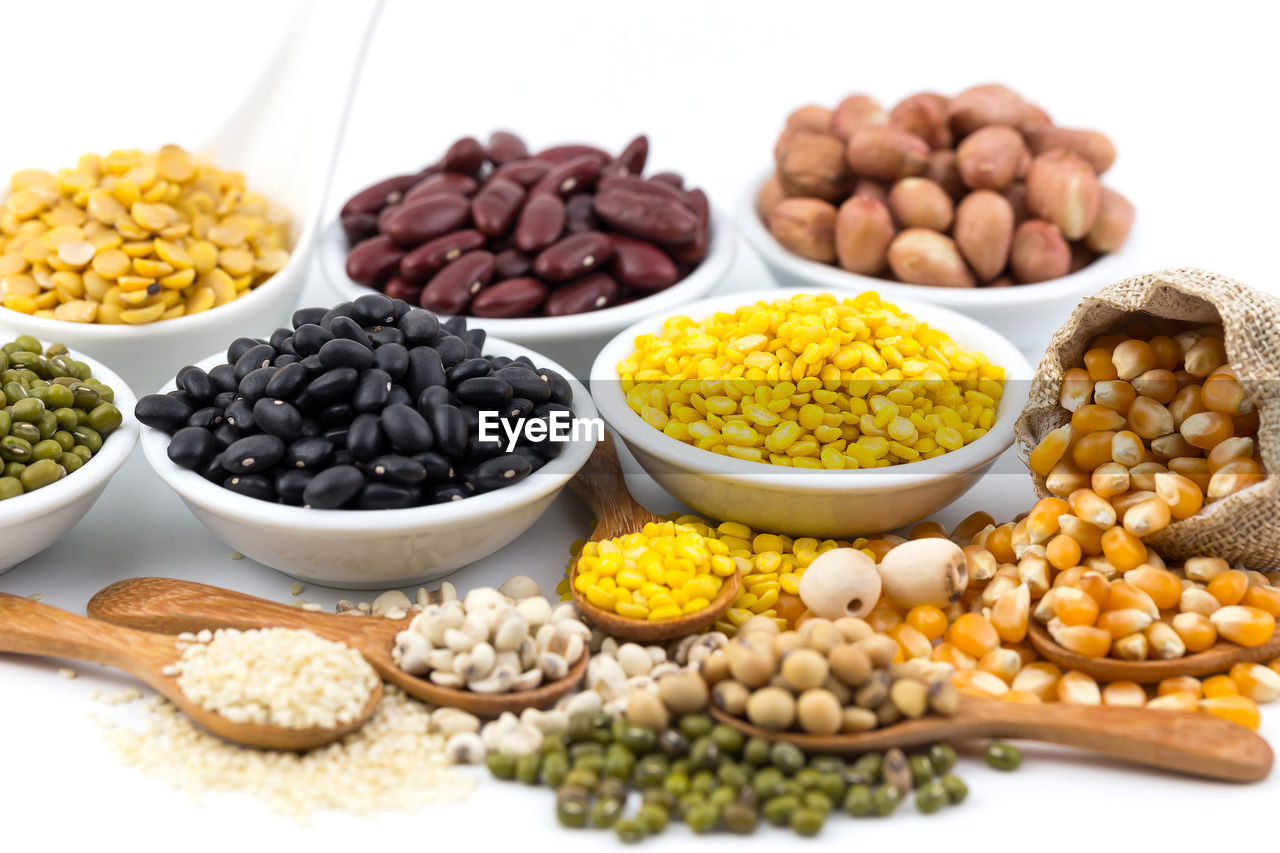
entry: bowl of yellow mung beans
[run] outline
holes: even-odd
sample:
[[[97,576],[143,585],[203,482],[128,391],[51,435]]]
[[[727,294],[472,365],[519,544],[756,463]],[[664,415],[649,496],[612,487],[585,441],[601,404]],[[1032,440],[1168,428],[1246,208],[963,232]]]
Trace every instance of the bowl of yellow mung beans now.
[[[844,537],[890,530],[916,522],[962,496],[1012,444],[1012,426],[1025,401],[1033,368],[1010,341],[979,321],[939,306],[906,300],[886,301],[874,292],[851,295],[772,289],[729,294],[685,305],[679,314],[654,316],[621,332],[604,347],[591,369],[591,389],[598,408],[648,474],[673,495],[703,515],[797,536]]]
[[[56,340],[109,362],[133,385],[146,389],[158,387],[179,368],[238,336],[265,333],[288,317],[298,299],[314,222],[295,222],[290,210],[300,208],[287,183],[269,189],[247,181],[244,174],[173,144],[154,150],[117,150],[104,154],[86,154],[64,168],[18,170],[0,188],[0,329]],[[258,176],[278,184],[277,175]]]

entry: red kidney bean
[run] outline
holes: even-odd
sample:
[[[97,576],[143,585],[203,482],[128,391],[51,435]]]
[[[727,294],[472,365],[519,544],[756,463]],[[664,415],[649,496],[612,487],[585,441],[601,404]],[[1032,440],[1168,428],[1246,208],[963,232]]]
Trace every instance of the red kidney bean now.
[[[441,193],[452,193],[469,197],[474,196],[479,186],[474,178],[460,173],[448,172],[441,172],[427,177],[413,186],[404,196],[403,202],[407,202]]]
[[[378,182],[356,193],[344,204],[341,210],[342,215],[357,213],[377,214],[385,206],[399,202],[402,194],[419,180],[418,174],[401,174]]]
[[[390,298],[403,300],[411,305],[418,305],[423,288],[423,284],[411,282],[402,276],[394,276],[386,282],[383,292]]]
[[[566,230],[570,233],[578,233],[598,229],[599,224],[593,210],[593,196],[584,193],[571,196],[566,203]]]
[[[495,256],[495,276],[500,279],[525,277],[531,269],[531,259],[527,255],[515,248],[509,248],[499,252]]]
[[[685,206],[670,199],[655,195],[619,190],[612,190],[594,195],[593,210],[601,220],[614,228],[627,234],[665,244],[679,245],[691,242],[695,238],[699,222],[697,217]]]
[[[355,212],[340,215],[340,222],[349,246],[353,246],[357,243],[378,233],[377,216],[371,213]]]
[[[709,245],[710,213],[709,201],[705,193],[700,189],[695,189],[685,194],[685,203],[698,219],[698,227],[693,240],[686,244],[670,247],[669,251],[673,259],[679,263],[689,265],[698,263],[706,256]]]
[[[527,189],[531,187],[544,177],[553,166],[549,161],[533,159],[524,159],[510,162],[498,167],[490,176],[490,180],[499,177],[503,177],[516,182]]]
[[[412,281],[420,283],[425,282],[446,265],[464,254],[485,247],[486,236],[473,228],[450,233],[427,242],[405,254],[399,265],[401,275]]]
[[[472,301],[469,310],[472,315],[480,317],[503,318],[521,317],[533,312],[547,297],[550,289],[538,279],[530,277],[513,277],[496,283],[483,289]]]
[[[499,177],[488,180],[472,201],[471,216],[477,228],[486,234],[497,235],[505,233],[510,227],[524,204],[526,193],[521,185],[505,178]]]
[[[492,277],[494,270],[494,256],[488,251],[474,251],[463,255],[440,270],[423,289],[420,301],[421,306],[433,311],[451,314],[461,311]]]
[[[487,151],[487,158],[497,166],[501,166],[509,162],[528,158],[528,150],[526,144],[518,135],[505,131],[495,131],[490,136]]]
[[[683,176],[678,173],[669,171],[652,174],[648,180],[668,184],[678,189],[683,189],[684,185],[684,181]]]
[[[655,195],[671,199],[683,205],[685,204],[685,193],[667,184],[630,176],[618,176],[599,179],[596,188],[597,192],[603,192],[616,189],[644,194]]]
[[[347,256],[346,265],[347,275],[354,281],[365,286],[376,287],[380,285],[394,273],[404,253],[389,236],[379,235],[365,240],[353,247]]]
[[[459,139],[452,144],[446,152],[442,162],[446,171],[457,172],[473,176],[477,175],[485,162],[485,149],[475,138],[468,136]]]
[[[565,197],[576,192],[590,191],[600,174],[601,162],[590,155],[582,155],[553,167],[530,191],[531,196],[545,192],[549,192]]]
[[[610,236],[597,231],[588,231],[566,237],[545,249],[535,257],[532,267],[534,274],[545,281],[554,282],[565,281],[596,269],[610,259],[614,250]]]
[[[376,223],[379,233],[385,233],[385,221],[401,208],[401,204],[390,204],[383,208],[377,215]]]
[[[544,193],[535,196],[528,200],[520,214],[514,236],[516,246],[523,252],[537,252],[555,242],[563,232],[566,218],[566,205],[556,194]]]
[[[619,176],[638,176],[642,173],[647,160],[649,149],[648,137],[642,134],[632,140],[617,157],[613,159],[606,165],[605,170],[608,174]]]
[[[413,247],[433,238],[462,228],[468,221],[470,214],[470,203],[465,197],[450,193],[443,193],[420,199],[408,205],[402,205],[380,222],[383,232],[402,246]]]
[[[547,148],[534,155],[538,159],[545,160],[557,165],[564,163],[581,156],[589,156],[602,165],[612,159],[608,153],[599,147],[583,144],[566,144]]]
[[[561,316],[592,311],[607,307],[614,303],[618,298],[619,288],[615,280],[607,274],[597,273],[579,279],[552,292],[544,306],[544,313],[548,316]]]
[[[650,292],[661,290],[673,284],[678,279],[678,269],[666,253],[652,243],[616,235],[612,237],[614,252],[610,265],[610,271],[619,282],[639,290]]]

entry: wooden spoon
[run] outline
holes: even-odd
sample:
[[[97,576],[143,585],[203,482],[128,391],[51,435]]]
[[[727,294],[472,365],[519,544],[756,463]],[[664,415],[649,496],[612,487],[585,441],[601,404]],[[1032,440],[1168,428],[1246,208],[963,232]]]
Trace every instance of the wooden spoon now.
[[[116,582],[97,592],[86,607],[92,617],[106,622],[170,634],[205,629],[278,627],[303,629],[357,649],[385,680],[420,699],[436,705],[454,707],[484,717],[548,706],[573,689],[585,674],[588,656],[584,654],[564,679],[526,691],[492,694],[442,687],[400,669],[391,658],[396,634],[408,628],[409,619],[395,620],[372,616],[348,616],[310,611],[205,584],[165,578],[134,578]]]
[[[584,466],[570,482],[570,488],[596,514],[597,524],[588,541],[598,542],[641,530],[645,524],[664,520],[643,508],[629,493],[611,436],[606,434]],[[741,582],[738,571],[726,577],[717,596],[701,611],[670,620],[650,621],[620,616],[593,604],[571,583],[576,576],[577,558],[569,569],[570,586],[574,600],[586,621],[614,637],[642,643],[652,643],[700,632],[714,623],[726,612],[738,594]]]
[[[173,636],[104,624],[54,607],[0,592],[0,651],[84,660],[129,672],[157,691],[202,727],[227,740],[254,747],[293,751],[309,749],[331,743],[360,727],[371,717],[382,697],[382,685],[378,683],[361,713],[355,720],[333,727],[294,728],[234,721],[202,706],[185,695],[178,684],[177,675],[167,675],[164,670],[182,657]]]
[[[1226,672],[1237,662],[1265,662],[1280,657],[1280,628],[1267,643],[1256,647],[1246,647],[1227,642],[1220,642],[1204,651],[1169,660],[1128,661],[1111,658],[1093,658],[1078,654],[1058,644],[1042,624],[1031,619],[1028,629],[1029,640],[1040,655],[1065,670],[1079,670],[1102,682],[1133,681],[1142,684],[1156,683],[1166,678],[1176,676],[1202,676]]]
[[[863,733],[826,736],[761,729],[712,705],[710,712],[715,719],[750,736],[789,742],[807,751],[822,753],[858,753],[980,737],[1016,738],[1067,745],[1106,756],[1181,773],[1232,782],[1256,782],[1267,777],[1274,757],[1266,741],[1243,726],[1204,714],[1122,707],[1014,703],[961,696],[957,713],[950,717],[931,716],[902,722]]]

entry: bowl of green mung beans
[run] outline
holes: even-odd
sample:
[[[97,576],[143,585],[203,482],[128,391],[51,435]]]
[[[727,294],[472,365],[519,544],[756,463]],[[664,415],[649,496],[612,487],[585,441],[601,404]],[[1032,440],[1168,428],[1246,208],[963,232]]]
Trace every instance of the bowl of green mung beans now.
[[[49,344],[25,335],[0,344],[0,475],[0,573],[46,549],[67,533],[90,509],[127,458],[138,440],[139,426],[133,414],[136,398],[124,380],[103,364],[58,344]]]

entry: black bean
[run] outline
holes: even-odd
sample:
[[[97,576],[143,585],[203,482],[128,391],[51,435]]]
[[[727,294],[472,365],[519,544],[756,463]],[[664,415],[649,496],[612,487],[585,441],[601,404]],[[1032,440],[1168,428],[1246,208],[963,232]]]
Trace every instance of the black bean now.
[[[481,438],[475,434],[468,435],[466,455],[474,460],[488,459],[504,454],[506,445],[504,437],[500,435],[486,439]]]
[[[426,419],[412,407],[404,405],[387,406],[381,413],[383,431],[393,447],[404,454],[412,454],[431,449],[433,442],[433,435]]]
[[[241,337],[232,342],[227,351],[227,363],[234,365],[242,355],[251,349],[266,342],[260,340],[246,337]]]
[[[290,352],[283,352],[276,357],[273,361],[273,365],[277,368],[300,362],[301,358],[295,354]]]
[[[221,467],[219,457],[215,456],[204,464],[198,471],[201,476],[210,482],[221,485],[229,474]]]
[[[496,373],[500,369],[509,365],[512,363],[512,359],[504,356],[490,357],[490,359],[493,369]]]
[[[306,324],[318,324],[327,312],[327,309],[320,307],[312,307],[310,308],[302,308],[295,311],[292,316],[291,321],[295,330]]]
[[[473,405],[465,405],[457,404],[462,414],[469,435],[477,433],[479,431],[481,420],[479,409]]]
[[[318,424],[325,429],[332,429],[338,426],[349,424],[355,415],[354,409],[347,403],[337,403],[321,409],[316,418]]]
[[[221,410],[225,410],[239,395],[237,390],[220,392],[214,399],[213,405]]]
[[[383,294],[377,293],[370,293],[358,297],[353,304],[353,318],[365,325],[380,325],[393,323],[396,317],[392,300]]]
[[[515,395],[526,398],[535,403],[543,402],[550,399],[551,391],[547,382],[537,373],[532,369],[517,362],[497,370],[494,375],[502,379],[511,386]]]
[[[385,343],[376,348],[374,354],[374,362],[375,366],[387,372],[392,379],[398,381],[405,373],[409,366],[409,350],[401,343]]]
[[[322,437],[330,441],[337,447],[345,449],[349,430],[346,426],[326,430],[322,433]]]
[[[195,366],[187,366],[178,372],[176,382],[178,388],[184,390],[193,401],[198,404],[206,404],[212,401],[218,392],[218,390],[213,381],[206,372]]]
[[[223,480],[223,487],[244,496],[266,501],[274,501],[276,496],[273,484],[264,476],[257,474],[234,474]]]
[[[373,478],[407,485],[416,485],[421,483],[427,478],[427,471],[423,464],[408,456],[392,454],[385,454],[374,459],[366,464],[365,469],[368,475]]]
[[[404,341],[404,337],[403,333],[393,326],[379,326],[370,330],[368,334],[368,338],[372,345],[376,348],[391,344],[396,344],[403,345]]]
[[[240,432],[228,424],[225,421],[213,430],[212,434],[220,447],[225,448],[229,446],[241,437]]]
[[[453,502],[465,499],[469,494],[467,490],[460,486],[452,484],[447,484],[428,490],[427,494],[430,503],[446,503]]]
[[[234,362],[234,370],[237,380],[241,380],[251,372],[257,369],[269,366],[276,355],[275,349],[268,344],[259,344],[247,350]]]
[[[332,441],[322,437],[309,437],[299,439],[289,444],[282,459],[282,465],[287,468],[317,470],[323,468],[334,452],[334,445]]]
[[[540,377],[546,382],[550,391],[550,401],[567,406],[572,402],[572,388],[566,379],[555,371],[547,368],[542,368],[536,371]]]
[[[301,417],[293,405],[285,401],[263,397],[254,404],[253,415],[256,426],[265,434],[276,436],[287,441],[292,441],[301,435]]]
[[[424,389],[433,386],[443,386],[446,382],[446,373],[439,355],[434,349],[426,346],[416,346],[408,352],[408,365],[401,382],[415,399],[421,394]]]
[[[354,465],[355,461],[351,453],[345,448],[335,449],[331,462],[333,466],[344,465]]]
[[[441,358],[443,365],[447,368],[467,358],[467,346],[465,341],[455,336],[440,337],[435,343],[434,348]]]
[[[365,344],[343,338],[336,338],[329,341],[322,346],[318,354],[324,367],[330,370],[341,367],[348,367],[360,370],[372,366],[374,358],[372,350]]]
[[[240,396],[227,407],[224,413],[224,423],[242,435],[255,428],[252,404]]]
[[[303,357],[301,363],[312,377],[318,376],[325,372],[326,368],[317,353]]]
[[[416,406],[418,411],[425,416],[429,416],[431,411],[438,406],[452,405],[456,402],[451,392],[441,384],[424,389],[417,399]]]
[[[461,454],[467,448],[468,432],[466,422],[461,411],[455,406],[445,404],[432,407],[427,417],[435,440],[436,449],[447,457]]]
[[[193,412],[193,408],[180,399],[166,395],[151,394],[141,398],[135,408],[135,415],[140,422],[147,426],[166,431],[181,429]]]
[[[358,468],[350,465],[336,465],[316,474],[305,488],[303,496],[303,505],[317,509],[337,508],[351,500],[364,486],[364,476]]]
[[[367,331],[356,320],[349,317],[336,317],[330,321],[327,327],[336,339],[347,339],[360,343],[365,346],[369,347],[369,339]]]
[[[451,463],[442,455],[433,451],[426,451],[412,455],[413,459],[424,466],[427,481],[433,483],[443,483],[452,481],[456,475]]]
[[[502,410],[502,416],[504,420],[513,421],[519,421],[528,418],[532,415],[534,408],[534,403],[529,399],[522,397],[513,397]]]
[[[460,336],[468,344],[475,347],[479,350],[483,349],[487,336],[484,329],[476,328],[467,330]]]
[[[327,329],[332,320],[338,317],[352,317],[354,312],[354,306],[352,302],[344,302],[333,307],[324,313],[317,323]]]
[[[206,429],[188,426],[178,430],[172,436],[167,451],[168,458],[176,464],[192,470],[198,470],[218,452],[219,448],[212,434]]]
[[[167,392],[166,396],[179,401],[193,409],[196,408],[196,403],[187,392],[181,389],[176,389],[171,391]]]
[[[386,440],[378,415],[365,413],[357,415],[348,429],[346,444],[356,462],[366,462],[386,452]]]
[[[326,329],[321,326],[313,324],[307,324],[298,328],[295,332],[292,339],[293,345],[298,354],[304,357],[318,353],[322,345],[333,339],[333,335]]]
[[[276,399],[293,400],[306,388],[310,380],[309,371],[300,363],[294,363],[276,369],[263,390],[265,395]]]
[[[380,412],[386,405],[392,384],[390,376],[384,371],[376,368],[371,368],[361,372],[355,389],[352,396],[352,406],[358,412]]]
[[[268,340],[269,345],[273,347],[278,352],[286,340],[290,338],[292,334],[292,329],[278,328],[271,334]]]
[[[315,420],[308,418],[304,418],[301,423],[300,433],[302,437],[315,437],[321,435],[321,429],[319,425]]]
[[[208,430],[212,430],[222,423],[223,419],[223,410],[215,406],[208,406],[197,410],[189,417],[186,423],[190,427],[198,427]]]
[[[388,397],[387,405],[401,405],[412,406],[413,399],[405,388],[401,385],[397,384],[393,384]]]
[[[357,504],[360,509],[376,510],[381,509],[397,509],[410,507],[418,503],[421,498],[421,491],[416,487],[384,482],[370,482],[364,487],[359,496]]]
[[[533,466],[528,458],[513,454],[496,457],[482,462],[473,469],[470,480],[479,491],[489,491],[513,484],[522,480],[532,472]]]
[[[235,391],[238,386],[238,381],[234,374],[234,367],[230,364],[220,364],[210,369],[209,374],[210,378],[219,392]]]
[[[538,455],[535,451],[528,447],[517,447],[506,454],[513,458],[518,457],[528,462],[531,472],[538,469],[547,463],[545,459]]]
[[[454,389],[455,395],[461,402],[478,406],[493,407],[501,407],[513,398],[513,387],[500,378],[491,376],[482,376],[462,380]]]
[[[355,368],[343,366],[335,368],[315,379],[307,386],[306,393],[310,399],[316,403],[323,404],[349,400],[358,385],[360,374]]]
[[[440,336],[441,328],[439,321],[434,314],[424,309],[416,308],[410,310],[398,319],[396,325],[405,337],[405,346],[412,347],[430,345]]]
[[[442,323],[442,328],[450,334],[459,336],[467,330],[467,318],[462,315],[455,315]]]
[[[446,372],[446,380],[451,389],[461,382],[470,378],[486,376],[490,374],[492,369],[490,362],[484,358],[469,358],[450,367]]]
[[[305,490],[315,475],[310,471],[293,469],[283,471],[277,474],[274,479],[274,488],[281,503],[297,506],[302,506],[304,499]]]
[[[252,403],[266,395],[266,387],[278,368],[271,366],[267,366],[255,370],[246,375],[241,381],[238,390],[239,395]]]
[[[238,440],[222,452],[221,461],[222,467],[233,474],[250,473],[268,469],[281,460],[285,450],[285,442],[278,437],[270,435],[253,435]]]

